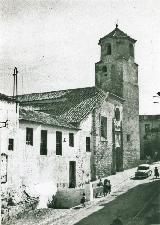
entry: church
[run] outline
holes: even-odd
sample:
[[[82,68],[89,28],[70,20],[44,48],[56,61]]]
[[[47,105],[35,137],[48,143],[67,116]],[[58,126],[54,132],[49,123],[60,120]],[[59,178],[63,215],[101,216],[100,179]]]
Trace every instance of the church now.
[[[100,61],[95,64],[95,87],[90,87],[64,90],[41,93],[35,93],[18,96],[18,100],[20,105],[20,118],[22,110],[30,110],[42,113],[44,113],[73,126],[77,129],[81,129],[81,133],[85,134],[86,130],[90,133],[85,137],[87,144],[83,140],[83,135],[81,134],[78,141],[80,143],[78,148],[82,149],[86,148],[86,145],[90,146],[90,155],[88,163],[90,168],[89,177],[94,180],[98,177],[103,177],[134,166],[136,165],[140,158],[139,122],[139,100],[138,77],[138,66],[135,61],[134,54],[135,40],[119,29],[117,24],[115,29],[104,37],[100,38],[99,43],[101,50]],[[76,163],[72,169],[77,173]],[[34,119],[27,118],[28,121]],[[85,122],[85,126],[81,125]]]
[[[8,189],[20,189],[20,186],[33,186],[39,183],[49,183],[53,182],[57,188],[83,188],[84,185],[101,177],[105,177],[128,168],[136,166],[140,159],[139,118],[139,99],[138,76],[138,66],[135,61],[134,54],[135,40],[119,29],[117,24],[115,29],[104,37],[100,38],[99,43],[101,50],[100,61],[95,64],[95,85],[96,86],[39,93],[34,93],[15,96],[17,102],[13,101],[13,107],[16,120],[16,135],[11,136],[9,131],[13,126],[9,120],[6,130],[5,140],[1,152],[7,159],[4,164],[3,185],[4,194]],[[5,96],[5,99],[0,99],[1,103],[9,104],[7,99],[12,97]],[[15,143],[14,147],[12,143]]]

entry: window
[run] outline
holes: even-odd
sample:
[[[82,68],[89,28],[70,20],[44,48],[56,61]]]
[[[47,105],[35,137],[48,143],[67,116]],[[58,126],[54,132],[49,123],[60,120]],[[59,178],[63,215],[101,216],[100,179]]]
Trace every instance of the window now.
[[[106,46],[107,50],[107,55],[111,55],[111,44],[109,42]]]
[[[145,132],[149,132],[150,130],[150,124],[145,124]]]
[[[104,72],[104,76],[107,76],[107,66],[103,66],[102,69],[103,74]]]
[[[41,130],[41,138],[40,151],[40,155],[47,155],[47,130]]]
[[[120,119],[120,112],[119,108],[116,108],[115,113],[116,122],[117,121],[121,120]]]
[[[106,140],[107,138],[107,118],[102,116],[101,117],[101,137],[105,138]]]
[[[127,134],[127,142],[131,141],[130,140],[130,134]]]
[[[56,155],[62,155],[62,132],[56,131]]]
[[[8,148],[8,150],[14,150],[14,139],[9,139]]]
[[[69,146],[74,147],[74,134],[73,133],[69,133]]]
[[[28,145],[32,145],[33,147],[33,128],[26,128],[26,144]]]
[[[130,44],[129,47],[130,56],[134,57],[134,49],[133,44]]]
[[[89,152],[90,152],[90,137],[86,137],[86,151]]]

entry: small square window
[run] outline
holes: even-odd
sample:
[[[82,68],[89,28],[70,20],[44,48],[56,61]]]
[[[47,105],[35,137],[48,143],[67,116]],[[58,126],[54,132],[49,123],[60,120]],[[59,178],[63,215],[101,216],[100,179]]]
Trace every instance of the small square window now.
[[[74,147],[74,133],[69,133],[69,145],[70,147]]]
[[[131,141],[130,140],[130,134],[127,134],[127,142]]]
[[[14,148],[14,139],[9,139],[8,150],[12,150],[13,152]]]

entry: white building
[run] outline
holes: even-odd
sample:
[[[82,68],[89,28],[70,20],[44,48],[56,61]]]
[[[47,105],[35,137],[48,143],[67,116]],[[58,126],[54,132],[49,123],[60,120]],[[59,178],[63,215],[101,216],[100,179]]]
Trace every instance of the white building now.
[[[17,188],[17,184],[20,185],[19,168],[20,162],[17,157],[19,155],[18,140],[19,117],[19,108],[14,99],[5,95],[1,94],[0,95],[0,139],[1,161],[1,181],[2,191],[6,192],[9,189],[13,189]]]

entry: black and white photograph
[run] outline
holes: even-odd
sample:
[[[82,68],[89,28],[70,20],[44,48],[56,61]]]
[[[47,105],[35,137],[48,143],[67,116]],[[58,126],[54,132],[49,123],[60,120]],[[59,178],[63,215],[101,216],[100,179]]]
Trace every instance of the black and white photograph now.
[[[160,79],[160,0],[151,0],[0,0],[0,143],[1,165],[1,225],[160,225]]]

